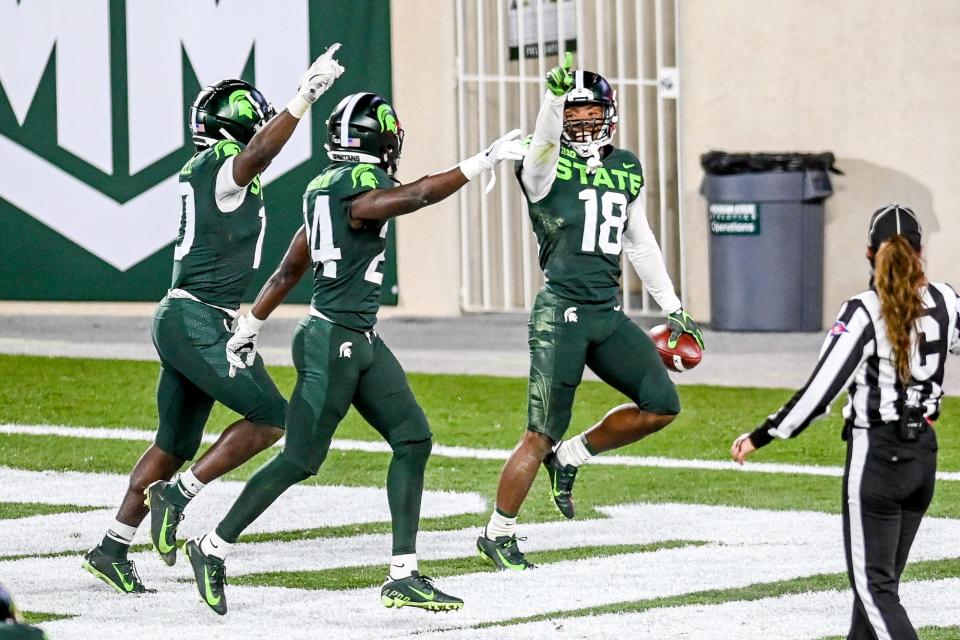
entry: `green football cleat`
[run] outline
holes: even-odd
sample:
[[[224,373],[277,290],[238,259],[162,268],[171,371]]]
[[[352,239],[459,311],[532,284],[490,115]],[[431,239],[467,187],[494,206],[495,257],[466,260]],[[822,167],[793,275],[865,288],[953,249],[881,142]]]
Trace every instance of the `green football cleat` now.
[[[381,589],[381,602],[388,608],[410,606],[425,609],[436,612],[461,609],[464,604],[462,599],[444,593],[435,587],[432,578],[422,575],[418,571],[413,571],[410,576],[401,579],[393,580],[388,577]]]
[[[215,612],[220,615],[225,615],[227,611],[227,603],[225,595],[226,575],[224,561],[212,555],[206,555],[201,551],[197,538],[184,543],[183,549],[191,563],[201,599]]]
[[[176,535],[177,529],[184,516],[183,509],[175,505],[165,496],[165,492],[173,483],[160,480],[149,485],[145,491],[145,505],[149,507],[150,513],[150,533],[153,546],[167,566],[173,566],[177,558]]]
[[[138,594],[155,592],[155,590],[145,588],[139,577],[133,562],[129,560],[108,556],[97,546],[86,553],[82,564],[83,568],[110,586],[118,592],[124,594]]]
[[[552,452],[544,458],[543,463],[548,473],[550,480],[552,498],[560,511],[566,518],[571,519],[575,517],[575,506],[572,491],[578,468],[571,465],[561,465],[555,453]]]
[[[534,564],[528,561],[523,553],[519,550],[517,542],[527,539],[514,536],[501,536],[491,540],[483,534],[477,539],[477,548],[481,557],[489,559],[494,565],[497,570],[525,570],[535,568]]]

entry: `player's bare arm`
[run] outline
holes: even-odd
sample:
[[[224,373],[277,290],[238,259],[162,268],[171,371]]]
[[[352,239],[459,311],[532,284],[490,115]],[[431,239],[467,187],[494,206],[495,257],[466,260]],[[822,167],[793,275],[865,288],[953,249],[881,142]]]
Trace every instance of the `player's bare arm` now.
[[[525,156],[527,150],[518,142],[521,135],[520,130],[513,130],[495,141],[485,150],[444,172],[423,177],[412,183],[392,189],[380,189],[363,193],[355,199],[351,209],[351,215],[354,220],[383,220],[413,212],[442,200],[456,192],[468,182],[485,171],[491,171],[496,164],[505,159],[518,160]]]
[[[441,201],[454,193],[467,183],[468,179],[458,166],[444,172],[423,177],[412,183],[388,190],[381,189],[367,192],[357,197],[352,207],[352,216],[355,221],[374,220],[384,220],[413,212]]]
[[[265,319],[280,305],[310,266],[311,260],[306,237],[305,227],[301,226],[293,237],[287,251],[278,267],[261,289],[252,307],[251,312],[256,318]]]
[[[226,345],[227,359],[233,367],[242,368],[253,364],[256,356],[256,348],[257,336],[264,322],[269,316],[283,301],[310,266],[311,260],[306,235],[305,227],[301,226],[294,236],[286,253],[280,264],[259,292],[250,313],[238,318],[237,329]]]
[[[238,186],[246,186],[272,162],[292,135],[300,121],[315,101],[332,86],[333,82],[343,73],[344,69],[334,57],[340,46],[338,42],[328,48],[311,66],[303,76],[297,95],[291,100],[284,111],[269,120],[254,136],[246,147],[233,161],[233,179]]]

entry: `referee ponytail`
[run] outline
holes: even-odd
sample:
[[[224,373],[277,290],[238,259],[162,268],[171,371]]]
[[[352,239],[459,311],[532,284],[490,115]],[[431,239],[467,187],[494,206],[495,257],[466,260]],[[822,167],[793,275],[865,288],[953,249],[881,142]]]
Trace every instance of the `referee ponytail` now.
[[[880,300],[881,312],[886,324],[887,335],[892,347],[893,362],[900,381],[905,384],[911,378],[911,356],[912,334],[923,311],[923,301],[920,289],[926,280],[919,255],[904,235],[896,234],[881,245],[875,256],[875,287]]]

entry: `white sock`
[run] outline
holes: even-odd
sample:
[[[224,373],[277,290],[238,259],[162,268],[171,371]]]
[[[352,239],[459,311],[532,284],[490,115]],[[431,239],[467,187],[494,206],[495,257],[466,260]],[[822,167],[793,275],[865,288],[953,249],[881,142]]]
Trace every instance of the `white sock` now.
[[[106,536],[116,541],[129,546],[132,542],[138,527],[128,525],[117,520],[115,520],[109,527],[106,533]]]
[[[200,538],[199,544],[201,552],[205,555],[211,555],[224,560],[231,551],[235,548],[235,544],[227,542],[217,535],[214,530]]]
[[[505,536],[509,537],[515,535],[517,518],[515,517],[509,518],[503,515],[495,508],[485,529],[484,534],[488,539],[493,540],[499,537]]]
[[[191,499],[194,497],[204,488],[205,484],[198,480],[191,468],[179,475],[177,487],[186,498]]]
[[[404,578],[409,577],[413,571],[418,571],[417,556],[415,552],[410,554],[392,555],[389,573],[390,580],[398,580]]]
[[[585,435],[581,434],[580,436],[564,441],[557,447],[556,452],[557,459],[563,465],[567,465],[579,467],[590,459],[592,455],[587,449],[584,440]]]

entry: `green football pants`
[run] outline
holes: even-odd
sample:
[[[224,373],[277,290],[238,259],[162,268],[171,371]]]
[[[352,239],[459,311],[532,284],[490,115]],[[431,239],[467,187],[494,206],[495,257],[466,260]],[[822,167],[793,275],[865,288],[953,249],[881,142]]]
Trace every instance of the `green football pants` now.
[[[192,459],[200,446],[204,428],[214,402],[218,401],[255,424],[283,428],[287,404],[266,371],[262,358],[258,355],[254,364],[244,369],[237,369],[231,378],[225,350],[226,343],[232,334],[229,315],[217,309],[189,299],[163,299],[156,309],[152,329],[153,342],[160,358],[161,368],[157,388],[159,424],[155,442],[160,449],[182,459]]]
[[[584,367],[588,367],[602,380],[625,395],[642,410],[657,414],[673,415],[679,413],[680,407],[677,392],[650,338],[622,312],[611,304],[597,305],[578,304],[542,288],[535,301],[528,324],[531,361],[528,388],[528,429],[547,435],[554,442],[561,441],[569,426],[576,390],[582,379]]]

